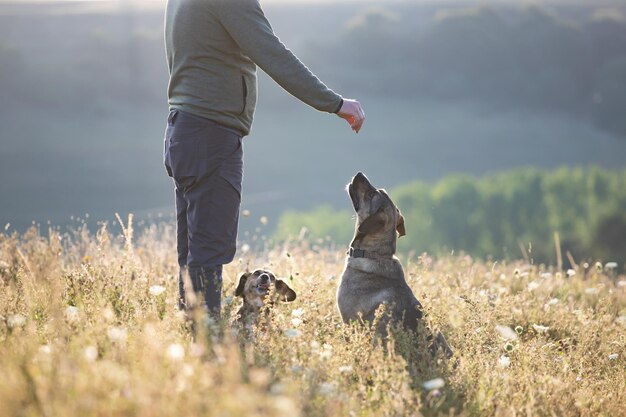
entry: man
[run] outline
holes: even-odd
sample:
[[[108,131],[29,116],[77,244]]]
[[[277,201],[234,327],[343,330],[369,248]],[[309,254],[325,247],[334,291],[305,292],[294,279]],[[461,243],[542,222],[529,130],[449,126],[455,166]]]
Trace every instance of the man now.
[[[184,281],[190,282],[194,293],[202,293],[208,311],[219,318],[222,277],[222,265],[231,262],[235,254],[243,169],[242,138],[250,133],[257,96],[256,65],[262,69],[287,91],[305,103],[321,111],[333,113],[347,120],[354,131],[358,133],[364,121],[364,113],[358,101],[345,99],[324,85],[275,35],[257,0],[168,0],[165,18],[165,44],[170,75],[168,94],[170,110],[165,138],[164,158],[168,175],[174,178],[176,199],[178,263],[181,269],[179,276],[180,308],[188,307]],[[189,280],[183,278],[187,269]]]

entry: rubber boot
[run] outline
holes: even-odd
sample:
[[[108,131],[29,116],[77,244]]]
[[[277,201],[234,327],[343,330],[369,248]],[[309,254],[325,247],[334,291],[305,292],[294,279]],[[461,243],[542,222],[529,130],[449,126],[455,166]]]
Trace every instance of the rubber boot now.
[[[204,303],[204,306],[211,317],[216,320],[220,319],[221,303],[222,275],[222,265],[213,267],[189,268],[189,277],[193,287],[193,291],[199,296]]]

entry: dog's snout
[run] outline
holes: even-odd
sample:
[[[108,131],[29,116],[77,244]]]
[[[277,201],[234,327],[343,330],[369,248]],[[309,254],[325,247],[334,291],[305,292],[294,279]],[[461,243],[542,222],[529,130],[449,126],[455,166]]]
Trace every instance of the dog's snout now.
[[[359,189],[368,188],[374,188],[368,179],[363,173],[359,171],[353,178],[351,182],[351,184]]]
[[[265,283],[263,284],[269,283],[270,279],[270,276],[266,273],[264,273],[259,276],[259,281],[260,279],[261,283]]]
[[[352,179],[351,183],[352,185],[356,185],[361,183],[366,179],[365,175],[361,172],[358,172]]]

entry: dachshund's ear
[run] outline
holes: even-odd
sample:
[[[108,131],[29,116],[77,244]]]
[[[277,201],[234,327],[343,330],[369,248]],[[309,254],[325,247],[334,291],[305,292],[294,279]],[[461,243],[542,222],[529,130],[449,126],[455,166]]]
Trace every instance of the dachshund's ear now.
[[[404,222],[404,218],[398,208],[398,218],[396,226],[396,230],[398,233],[398,237],[406,236],[406,232]]]
[[[285,282],[281,280],[277,280],[275,284],[276,290],[276,292],[280,295],[282,300],[289,302],[293,301],[296,299],[296,295],[295,291],[290,288]]]
[[[238,285],[235,291],[235,296],[239,296],[243,297],[243,294],[245,286],[247,280],[250,275],[249,271],[248,273],[245,273],[240,277]]]

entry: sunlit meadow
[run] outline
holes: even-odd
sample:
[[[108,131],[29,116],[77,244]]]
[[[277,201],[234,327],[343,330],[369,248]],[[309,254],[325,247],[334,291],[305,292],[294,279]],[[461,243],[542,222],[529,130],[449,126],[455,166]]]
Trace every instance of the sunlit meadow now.
[[[335,305],[335,293],[344,262],[345,245],[323,246],[298,240],[256,247],[252,241],[241,246],[236,260],[225,268],[223,321],[203,327],[195,339],[177,306],[177,268],[172,227],[164,224],[147,227],[134,238],[128,220],[123,234],[114,234],[104,225],[94,234],[84,227],[69,233],[32,229],[24,234],[0,233],[0,416],[292,416],[545,415],[626,415],[626,280],[612,263],[584,263],[568,271],[522,261],[512,263],[477,260],[460,254],[435,259],[426,254],[403,260],[408,283],[426,308],[426,325],[443,331],[456,353],[451,360],[426,355],[424,338],[398,334],[381,344],[365,329],[342,324]],[[268,326],[246,335],[232,322],[241,301],[232,295],[240,272],[260,266],[268,267],[295,289],[299,297],[292,303],[278,305]]]

